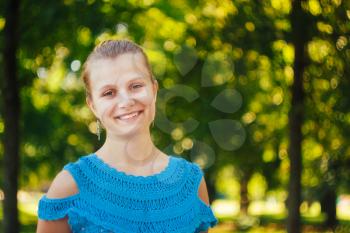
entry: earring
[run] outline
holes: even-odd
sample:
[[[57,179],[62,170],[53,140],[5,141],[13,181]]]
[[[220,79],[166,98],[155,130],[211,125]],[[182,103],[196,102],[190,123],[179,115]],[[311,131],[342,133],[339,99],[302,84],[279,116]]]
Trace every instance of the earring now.
[[[155,122],[154,124],[155,121],[153,119],[152,123],[152,127],[153,129]]]
[[[97,135],[99,141],[100,139],[100,134],[101,136],[100,128],[101,128],[99,120],[97,118],[96,122],[97,126]]]

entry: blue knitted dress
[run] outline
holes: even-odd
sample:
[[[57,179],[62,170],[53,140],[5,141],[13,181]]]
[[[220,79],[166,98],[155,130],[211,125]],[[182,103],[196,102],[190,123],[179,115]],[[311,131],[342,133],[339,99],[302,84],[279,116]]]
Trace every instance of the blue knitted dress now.
[[[203,173],[199,166],[182,158],[170,155],[167,167],[159,173],[148,176],[137,176],[127,174],[112,167],[99,158],[95,153],[81,156],[77,161],[66,164],[63,169],[69,171],[76,183],[79,190],[77,194],[63,198],[48,198],[45,193],[40,200],[38,207],[38,217],[43,220],[55,220],[68,216],[68,223],[73,233],[83,232],[144,233],[192,233],[204,231],[211,227],[215,226],[218,222],[210,206],[206,205],[198,196],[198,189]]]

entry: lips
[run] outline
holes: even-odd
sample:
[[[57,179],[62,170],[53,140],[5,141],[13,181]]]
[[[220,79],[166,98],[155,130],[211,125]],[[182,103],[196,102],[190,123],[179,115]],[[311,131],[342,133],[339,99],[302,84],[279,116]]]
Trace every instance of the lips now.
[[[120,120],[125,120],[133,118],[139,115],[144,111],[142,110],[138,111],[134,111],[129,113],[122,114],[114,118],[116,118]]]

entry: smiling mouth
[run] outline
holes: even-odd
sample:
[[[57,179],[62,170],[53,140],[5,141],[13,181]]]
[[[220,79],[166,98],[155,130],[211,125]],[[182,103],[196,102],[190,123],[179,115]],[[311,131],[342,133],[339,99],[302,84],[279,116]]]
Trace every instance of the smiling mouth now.
[[[140,111],[132,112],[132,113],[125,115],[117,117],[115,117],[116,119],[124,121],[131,120],[136,118],[143,112],[142,110]]]

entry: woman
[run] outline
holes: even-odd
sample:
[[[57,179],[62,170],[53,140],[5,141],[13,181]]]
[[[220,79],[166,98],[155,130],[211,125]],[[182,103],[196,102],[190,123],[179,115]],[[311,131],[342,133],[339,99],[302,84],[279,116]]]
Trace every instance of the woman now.
[[[155,117],[155,109],[158,87],[158,83],[153,77],[147,57],[141,47],[130,41],[124,40],[110,40],[104,42],[95,48],[88,58],[84,65],[82,75],[86,88],[86,101],[89,107],[96,117],[98,124],[102,124],[106,131],[106,140],[102,147],[95,152],[81,157],[76,161],[68,164],[57,174],[48,191],[40,200],[38,210],[38,220],[37,233],[70,232],[114,232],[123,233],[172,232],[180,233],[207,232],[208,228],[216,225],[217,221],[209,205],[208,193],[202,171],[199,166],[182,158],[165,154],[156,147],[151,140],[150,127]]]

